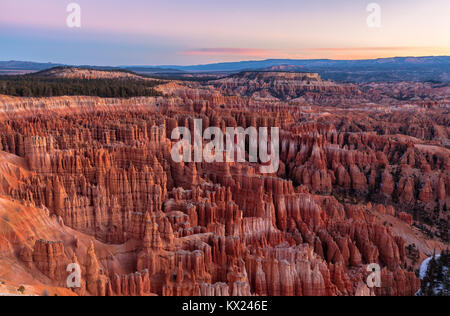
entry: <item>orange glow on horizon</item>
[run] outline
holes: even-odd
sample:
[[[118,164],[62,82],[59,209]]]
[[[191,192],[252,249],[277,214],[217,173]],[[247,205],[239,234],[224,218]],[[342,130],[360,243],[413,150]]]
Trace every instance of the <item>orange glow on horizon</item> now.
[[[432,47],[338,47],[332,48],[312,48],[293,50],[259,49],[249,48],[208,48],[192,49],[179,52],[180,55],[191,56],[201,56],[231,58],[250,58],[273,59],[325,59],[348,60],[374,59],[381,58],[408,57],[435,56],[446,56],[450,55],[450,48]]]

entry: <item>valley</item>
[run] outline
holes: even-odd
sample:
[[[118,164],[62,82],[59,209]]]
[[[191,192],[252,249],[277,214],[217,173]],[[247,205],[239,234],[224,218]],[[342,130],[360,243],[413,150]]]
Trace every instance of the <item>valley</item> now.
[[[132,94],[128,97],[92,95],[28,96],[0,95],[0,293],[19,295],[146,296],[414,296],[421,286],[418,270],[424,260],[449,248],[450,164],[450,85],[443,83],[401,81],[345,83],[323,79],[319,74],[287,71],[282,67],[267,71],[247,71],[201,80],[156,80],[130,73],[58,67],[46,72],[49,80],[112,80],[123,86],[130,80],[151,85],[156,95]],[[180,126],[193,131],[196,118],[203,120],[202,132],[209,127],[279,128],[280,166],[273,174],[260,173],[261,162],[175,162],[170,154],[177,141],[171,138],[172,131]],[[81,266],[81,287],[67,289],[67,266],[72,263]],[[366,282],[371,263],[381,266],[381,287],[371,289]]]

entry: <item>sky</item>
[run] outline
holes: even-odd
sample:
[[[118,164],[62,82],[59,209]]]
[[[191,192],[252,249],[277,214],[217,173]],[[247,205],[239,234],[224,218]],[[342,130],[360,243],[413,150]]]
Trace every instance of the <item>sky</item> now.
[[[450,55],[450,0],[219,0],[0,0],[0,60],[17,60],[59,63],[77,65],[188,65],[220,62],[274,58],[314,59],[319,58],[342,59],[367,59],[400,56],[413,56]],[[81,27],[70,28],[67,24],[67,6],[72,2],[77,3],[81,9],[80,17]],[[367,6],[374,1],[380,10],[368,12]],[[381,22],[374,26],[373,21]]]

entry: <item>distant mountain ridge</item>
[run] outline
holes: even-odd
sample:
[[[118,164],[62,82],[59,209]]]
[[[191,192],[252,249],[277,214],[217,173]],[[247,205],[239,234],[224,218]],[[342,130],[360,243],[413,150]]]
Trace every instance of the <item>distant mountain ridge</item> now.
[[[271,59],[259,61],[250,61],[232,62],[186,66],[169,65],[165,66],[135,66],[103,67],[89,66],[95,69],[123,69],[146,75],[159,74],[168,74],[173,76],[184,73],[196,74],[203,73],[236,73],[244,71],[285,71],[318,73],[323,79],[344,82],[391,82],[408,81],[423,82],[428,81],[450,83],[450,56],[431,56],[427,57],[401,57],[364,60],[341,60],[319,59],[304,60],[286,59]],[[32,72],[39,71],[64,65],[14,61],[0,62],[0,74],[15,71],[19,72],[24,71]]]
[[[249,61],[190,66],[163,66],[165,67],[187,72],[235,72],[261,70],[273,70],[288,71],[310,72],[319,73],[322,78],[329,80],[344,82],[370,82],[391,81],[395,82],[402,81],[436,81],[450,83],[450,56],[441,56],[437,57],[401,57],[365,60],[334,60],[326,59],[304,60],[282,59],[272,59],[260,61]]]
[[[60,66],[64,66],[62,64],[50,63],[41,63],[33,62],[21,61],[17,61],[11,60],[13,61],[0,61],[0,69],[5,70],[3,69],[22,70],[34,70],[38,71],[56,67]]]
[[[383,65],[387,66],[398,65],[445,65],[450,66],[450,56],[429,56],[425,57],[403,57],[385,58],[361,60],[343,60],[321,59],[270,59],[259,61],[251,61],[231,62],[189,66],[176,66],[172,65],[166,66],[159,66],[166,68],[176,69],[184,71],[234,71],[239,70],[264,68],[283,65],[289,65],[309,67],[315,66],[316,67],[357,66],[363,67],[372,66],[378,66]]]

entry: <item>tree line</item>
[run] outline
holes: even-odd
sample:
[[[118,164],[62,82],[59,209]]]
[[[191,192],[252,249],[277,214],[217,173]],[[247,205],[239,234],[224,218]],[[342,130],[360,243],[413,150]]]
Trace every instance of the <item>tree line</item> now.
[[[144,96],[148,97],[155,96],[161,96],[161,94],[153,88],[162,83],[159,81],[150,81],[129,79],[125,80],[103,79],[82,79],[50,78],[30,76],[0,76],[0,94],[22,97],[42,97],[65,96],[93,96],[109,98],[127,98]]]

